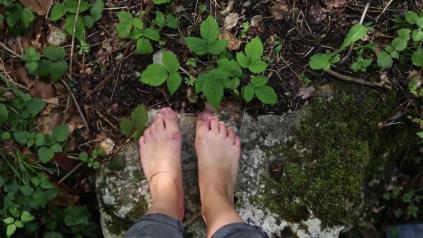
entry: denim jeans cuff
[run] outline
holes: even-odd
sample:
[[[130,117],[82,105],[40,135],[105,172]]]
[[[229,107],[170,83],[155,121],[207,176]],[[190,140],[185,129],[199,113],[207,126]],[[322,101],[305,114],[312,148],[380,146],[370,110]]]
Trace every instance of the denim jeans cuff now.
[[[264,238],[268,236],[259,228],[258,227],[249,225],[245,223],[232,223],[234,224],[229,224],[222,227],[218,230],[212,235],[212,238],[224,238],[229,237],[234,234],[241,232],[249,232],[257,234],[263,237]]]
[[[144,221],[153,221],[159,223],[164,224],[173,228],[177,230],[182,233],[183,231],[183,225],[181,221],[175,219],[168,216],[164,214],[158,213],[149,213],[151,214],[146,214],[141,218],[136,221],[135,224]]]

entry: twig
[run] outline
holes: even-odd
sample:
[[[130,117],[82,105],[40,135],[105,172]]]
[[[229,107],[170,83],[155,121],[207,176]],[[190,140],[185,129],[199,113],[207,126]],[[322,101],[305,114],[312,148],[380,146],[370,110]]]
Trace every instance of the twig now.
[[[22,56],[18,54],[14,51],[6,46],[6,45],[1,42],[0,41],[0,46],[8,52],[14,56],[19,58],[22,59]]]
[[[182,67],[179,68],[179,69],[188,76],[192,78],[196,78],[190,74],[187,70]]]
[[[359,24],[363,24],[365,17],[366,16],[370,6],[371,2],[371,0],[369,0],[366,5],[360,20]]]
[[[63,80],[61,80],[61,82],[67,89],[72,98],[77,109],[83,121],[88,132],[90,131],[89,126],[85,117],[80,107],[76,98],[68,84]],[[71,79],[69,75],[67,76]]]
[[[78,164],[71,170],[61,179],[58,182],[58,184],[61,184],[62,183],[73,173],[85,163],[83,162],[81,162]]]
[[[76,26],[79,14],[81,2],[81,0],[78,0],[78,3],[74,20],[74,23],[72,32],[71,49],[70,55],[69,70],[69,74],[72,75],[73,58],[74,54],[75,42],[75,36]]]
[[[326,71],[329,74],[341,80],[354,83],[363,85],[371,87],[383,88],[388,89],[392,89],[392,87],[384,82],[380,82],[378,83],[374,82],[370,82],[363,79],[356,78],[349,76],[341,74],[330,69]]]
[[[395,0],[390,0],[383,9],[381,13],[376,17],[375,21],[376,21],[377,23],[380,18],[386,11],[393,2]]]

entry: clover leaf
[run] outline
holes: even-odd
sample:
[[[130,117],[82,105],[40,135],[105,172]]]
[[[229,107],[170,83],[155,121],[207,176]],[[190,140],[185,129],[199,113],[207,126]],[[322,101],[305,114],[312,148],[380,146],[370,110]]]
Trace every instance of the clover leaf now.
[[[226,47],[228,42],[224,40],[219,39],[220,30],[218,24],[215,19],[210,15],[206,20],[201,23],[200,28],[200,34],[201,38],[195,37],[185,37],[185,41],[189,49],[196,54],[201,56],[207,54],[218,55],[224,51]]]
[[[161,86],[165,82],[167,82],[167,86],[170,93],[172,95],[178,90],[182,82],[182,78],[178,72],[179,70],[180,64],[177,58],[173,53],[169,51],[164,51],[163,56],[162,63],[157,63],[151,64],[141,73],[139,81],[150,86]]]
[[[242,68],[248,68],[251,72],[256,73],[260,73],[264,71],[267,67],[269,65],[261,59],[263,54],[263,45],[259,37],[256,37],[250,42],[246,45],[245,49],[245,53],[239,52],[236,56],[237,60],[239,64]]]

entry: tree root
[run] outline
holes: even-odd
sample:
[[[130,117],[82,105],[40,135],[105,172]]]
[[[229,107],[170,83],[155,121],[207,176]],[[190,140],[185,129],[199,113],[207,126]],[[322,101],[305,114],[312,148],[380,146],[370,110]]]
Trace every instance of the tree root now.
[[[341,74],[330,69],[326,71],[326,72],[332,76],[333,76],[341,80],[354,83],[363,85],[367,86],[372,87],[382,88],[390,90],[392,89],[392,86],[383,81],[379,82],[370,82],[363,79],[356,78],[349,76]]]

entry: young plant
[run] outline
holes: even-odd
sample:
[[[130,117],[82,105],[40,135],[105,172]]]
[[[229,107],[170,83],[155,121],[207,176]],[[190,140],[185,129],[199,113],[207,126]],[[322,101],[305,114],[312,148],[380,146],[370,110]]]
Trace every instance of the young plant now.
[[[18,216],[14,217],[13,215],[2,220],[7,225],[6,230],[6,235],[7,237],[11,237],[16,231],[19,228],[23,228],[25,223],[29,222],[35,219],[34,218],[28,211],[24,211],[20,214],[20,216],[18,212]]]
[[[392,67],[393,63],[393,59],[399,59],[400,57],[400,52],[404,51],[407,47],[409,40],[410,42],[411,36],[411,30],[406,28],[404,28],[397,31],[397,37],[392,41],[390,45],[388,45],[378,54],[377,59],[377,65],[383,69],[387,69]]]
[[[15,0],[0,0],[0,6],[5,6],[5,16],[0,14],[0,26],[5,19],[9,30],[12,34],[17,35],[23,34],[31,25],[35,19],[33,12],[28,8],[23,6]]]
[[[160,11],[157,10],[155,13],[156,15],[155,19],[153,21],[154,24],[160,28],[167,27],[171,28],[172,29],[177,29],[178,27],[178,21],[176,17],[170,13],[165,15],[165,14]]]
[[[154,87],[160,86],[164,83],[167,82],[167,87],[171,95],[172,95],[178,90],[180,86],[182,81],[182,77],[180,76],[179,71],[180,64],[177,58],[173,53],[169,51],[164,51],[162,58],[162,63],[156,63],[148,65],[146,69],[141,73],[139,81],[150,86],[156,86]]]
[[[309,63],[309,67],[314,70],[321,70],[326,71],[330,69],[332,64],[334,64],[340,61],[340,53],[356,42],[368,35],[368,28],[360,24],[356,24],[348,31],[347,35],[339,49],[333,52],[321,53],[316,54],[311,57]]]
[[[153,47],[150,40],[158,42],[160,40],[160,36],[159,32],[154,29],[150,28],[145,28],[143,22],[141,18],[135,17],[129,12],[122,11],[117,14],[119,19],[119,22],[116,27],[117,33],[120,38],[127,39],[136,40],[136,52],[139,54],[149,54],[153,53]]]
[[[130,117],[124,118],[120,123],[120,129],[122,134],[133,139],[138,140],[143,133],[146,128],[146,124],[148,123],[149,117],[148,112],[145,107],[144,105],[140,105],[131,113]]]
[[[242,93],[244,98],[247,103],[249,102],[256,96],[262,103],[272,105],[277,103],[278,102],[278,98],[276,93],[273,88],[267,85],[268,79],[267,77],[261,76],[254,76],[256,77],[252,77],[250,83],[242,88]]]
[[[84,41],[86,28],[92,28],[96,22],[101,19],[104,8],[104,0],[97,0],[92,4],[84,0],[81,1],[78,9],[78,0],[64,0],[63,3],[58,3],[54,5],[50,13],[49,19],[55,23],[63,18],[65,18],[64,28],[67,33],[72,34],[74,33],[76,39],[80,41]],[[75,19],[78,10],[78,16],[75,23]]]
[[[236,94],[238,94],[238,87],[240,83],[240,79],[243,75],[242,71],[240,67],[236,61],[223,58],[218,61],[218,68],[212,70],[206,73],[200,75],[195,82],[195,90],[197,94],[202,93],[206,98],[209,103],[215,107],[218,107],[224,95],[224,90],[227,89],[232,90]]]
[[[247,68],[253,73],[260,73],[264,71],[267,67],[268,66],[266,62],[265,62],[261,59],[263,54],[263,45],[259,37],[256,37],[250,42],[246,45],[245,49],[245,53],[241,52],[237,53],[236,56],[237,60],[239,64],[242,68]]]
[[[65,58],[65,50],[62,48],[50,46],[43,49],[43,58],[33,47],[26,48],[23,57],[27,69],[30,74],[37,76],[48,77],[54,81],[58,81],[64,74],[68,69],[68,64]]]
[[[78,157],[80,161],[86,162],[89,168],[92,168],[96,170],[100,168],[100,162],[96,159],[99,157],[101,157],[105,155],[105,153],[103,149],[99,148],[95,148],[91,153],[90,156],[88,153],[84,152],[80,153],[79,157]]]
[[[220,32],[218,24],[215,19],[210,15],[206,20],[201,23],[200,28],[200,34],[201,38],[195,37],[185,37],[185,41],[189,49],[196,54],[201,56],[207,54],[218,55],[222,53],[226,48],[228,41],[219,39]]]

